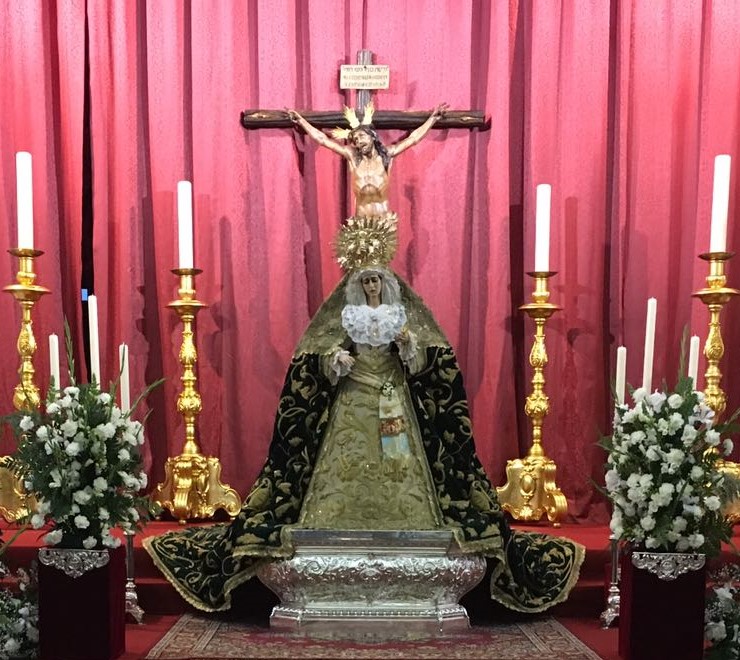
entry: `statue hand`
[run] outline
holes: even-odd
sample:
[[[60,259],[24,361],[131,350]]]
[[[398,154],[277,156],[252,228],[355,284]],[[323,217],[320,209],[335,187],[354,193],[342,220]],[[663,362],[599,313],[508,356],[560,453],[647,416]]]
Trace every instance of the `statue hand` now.
[[[433,113],[432,111],[432,116],[438,119],[444,116],[449,108],[449,106],[445,101],[434,108]]]
[[[400,332],[396,335],[395,340],[398,344],[402,344],[404,345],[408,344],[410,340],[410,336],[408,328],[405,325]]]
[[[295,124],[297,124],[299,120],[300,115],[294,110],[289,108],[285,108],[284,111],[290,120]]]
[[[341,353],[337,358],[337,362],[349,369],[350,369],[354,366],[355,360],[351,355],[345,353]]]

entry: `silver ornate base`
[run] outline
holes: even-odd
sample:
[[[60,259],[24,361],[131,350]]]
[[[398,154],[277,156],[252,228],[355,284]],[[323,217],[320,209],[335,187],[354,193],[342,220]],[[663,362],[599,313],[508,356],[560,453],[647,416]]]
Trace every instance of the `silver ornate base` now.
[[[460,598],[480,581],[486,570],[485,558],[455,553],[451,533],[445,530],[421,531],[375,531],[291,530],[296,553],[292,558],[269,563],[261,567],[258,578],[281,598],[281,604],[274,608],[270,620],[271,627],[277,630],[296,631],[323,636],[395,638],[434,636],[469,627],[467,612],[459,603]]]

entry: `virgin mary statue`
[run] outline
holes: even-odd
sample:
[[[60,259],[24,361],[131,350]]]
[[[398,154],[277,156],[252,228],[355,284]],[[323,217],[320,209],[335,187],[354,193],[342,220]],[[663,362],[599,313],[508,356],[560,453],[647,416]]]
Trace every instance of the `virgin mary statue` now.
[[[327,137],[292,110],[287,114],[314,139],[348,159],[356,201],[356,214],[343,225],[336,242],[337,255],[346,275],[314,316],[294,352],[280,397],[268,457],[238,516],[230,523],[182,529],[143,541],[157,566],[191,605],[206,611],[228,610],[233,589],[255,575],[263,563],[293,556],[292,530],[450,530],[461,553],[483,555],[492,566],[490,590],[493,599],[514,610],[537,613],[565,599],[576,581],[585,550],[568,539],[511,530],[504,516],[494,490],[476,455],[467,400],[455,354],[425,303],[388,267],[396,248],[396,216],[389,211],[386,193],[392,158],[422,138],[444,111],[444,105],[435,109],[426,122],[400,142],[384,147],[369,123],[372,113],[366,112],[362,123],[349,111],[351,130],[338,136],[349,138],[347,146]]]

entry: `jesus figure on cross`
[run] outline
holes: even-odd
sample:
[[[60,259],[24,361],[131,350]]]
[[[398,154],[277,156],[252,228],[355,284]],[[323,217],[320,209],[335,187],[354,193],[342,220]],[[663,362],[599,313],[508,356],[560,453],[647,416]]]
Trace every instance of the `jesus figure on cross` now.
[[[362,122],[358,120],[354,110],[345,108],[345,114],[350,124],[350,129],[334,129],[332,133],[334,137],[347,139],[347,145],[331,138],[311,124],[295,110],[289,108],[286,112],[293,123],[299,125],[314,141],[344,157],[349,164],[355,201],[355,215],[368,217],[385,215],[389,212],[387,192],[390,172],[393,158],[423,139],[438,120],[443,117],[448,107],[446,103],[442,103],[434,109],[427,120],[404,139],[386,147],[381,141],[372,125],[373,107],[371,103],[366,107]]]

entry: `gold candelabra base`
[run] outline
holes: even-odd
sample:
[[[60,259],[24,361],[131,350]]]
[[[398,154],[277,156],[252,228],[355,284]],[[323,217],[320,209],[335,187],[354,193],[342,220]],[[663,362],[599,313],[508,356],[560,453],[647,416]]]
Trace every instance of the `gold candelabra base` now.
[[[518,520],[535,521],[547,514],[548,520],[558,527],[567,514],[567,500],[556,484],[556,463],[545,455],[542,445],[542,428],[544,419],[549,411],[549,400],[544,389],[545,382],[544,369],[548,361],[546,349],[544,328],[546,320],[561,308],[549,302],[548,279],[556,273],[548,271],[537,271],[528,273],[534,279],[535,285],[531,302],[520,307],[535,323],[534,340],[528,361],[533,368],[532,391],[526,399],[525,412],[532,422],[532,444],[526,458],[509,460],[506,467],[507,483],[496,489],[502,508]]]
[[[556,473],[557,467],[554,461],[546,457],[534,457],[528,456],[523,459],[508,460],[506,468],[507,484],[497,489],[502,508],[509,513],[517,520],[526,521],[538,521],[546,514],[549,521],[558,527],[567,514],[567,500],[556,484]]]
[[[185,443],[181,454],[167,459],[165,466],[165,481],[157,486],[152,495],[152,500],[169,511],[183,524],[189,519],[211,518],[218,509],[223,509],[232,517],[238,514],[241,507],[241,499],[236,491],[220,481],[221,466],[218,458],[202,456],[196,441],[195,421],[202,408],[201,398],[196,386],[195,366],[197,358],[193,327],[196,313],[206,305],[195,298],[194,277],[202,270],[191,268],[172,270],[180,279],[179,298],[167,305],[177,313],[183,324],[183,338],[179,353],[179,360],[182,366],[182,390],[177,399],[177,409],[185,420]]]
[[[165,467],[165,481],[156,488],[154,498],[162,507],[170,510],[180,523],[184,523],[187,519],[206,519],[212,517],[218,509],[224,509],[232,518],[240,512],[241,500],[236,490],[221,482],[221,465],[218,458],[199,455],[182,454],[173,458],[168,458]]]

